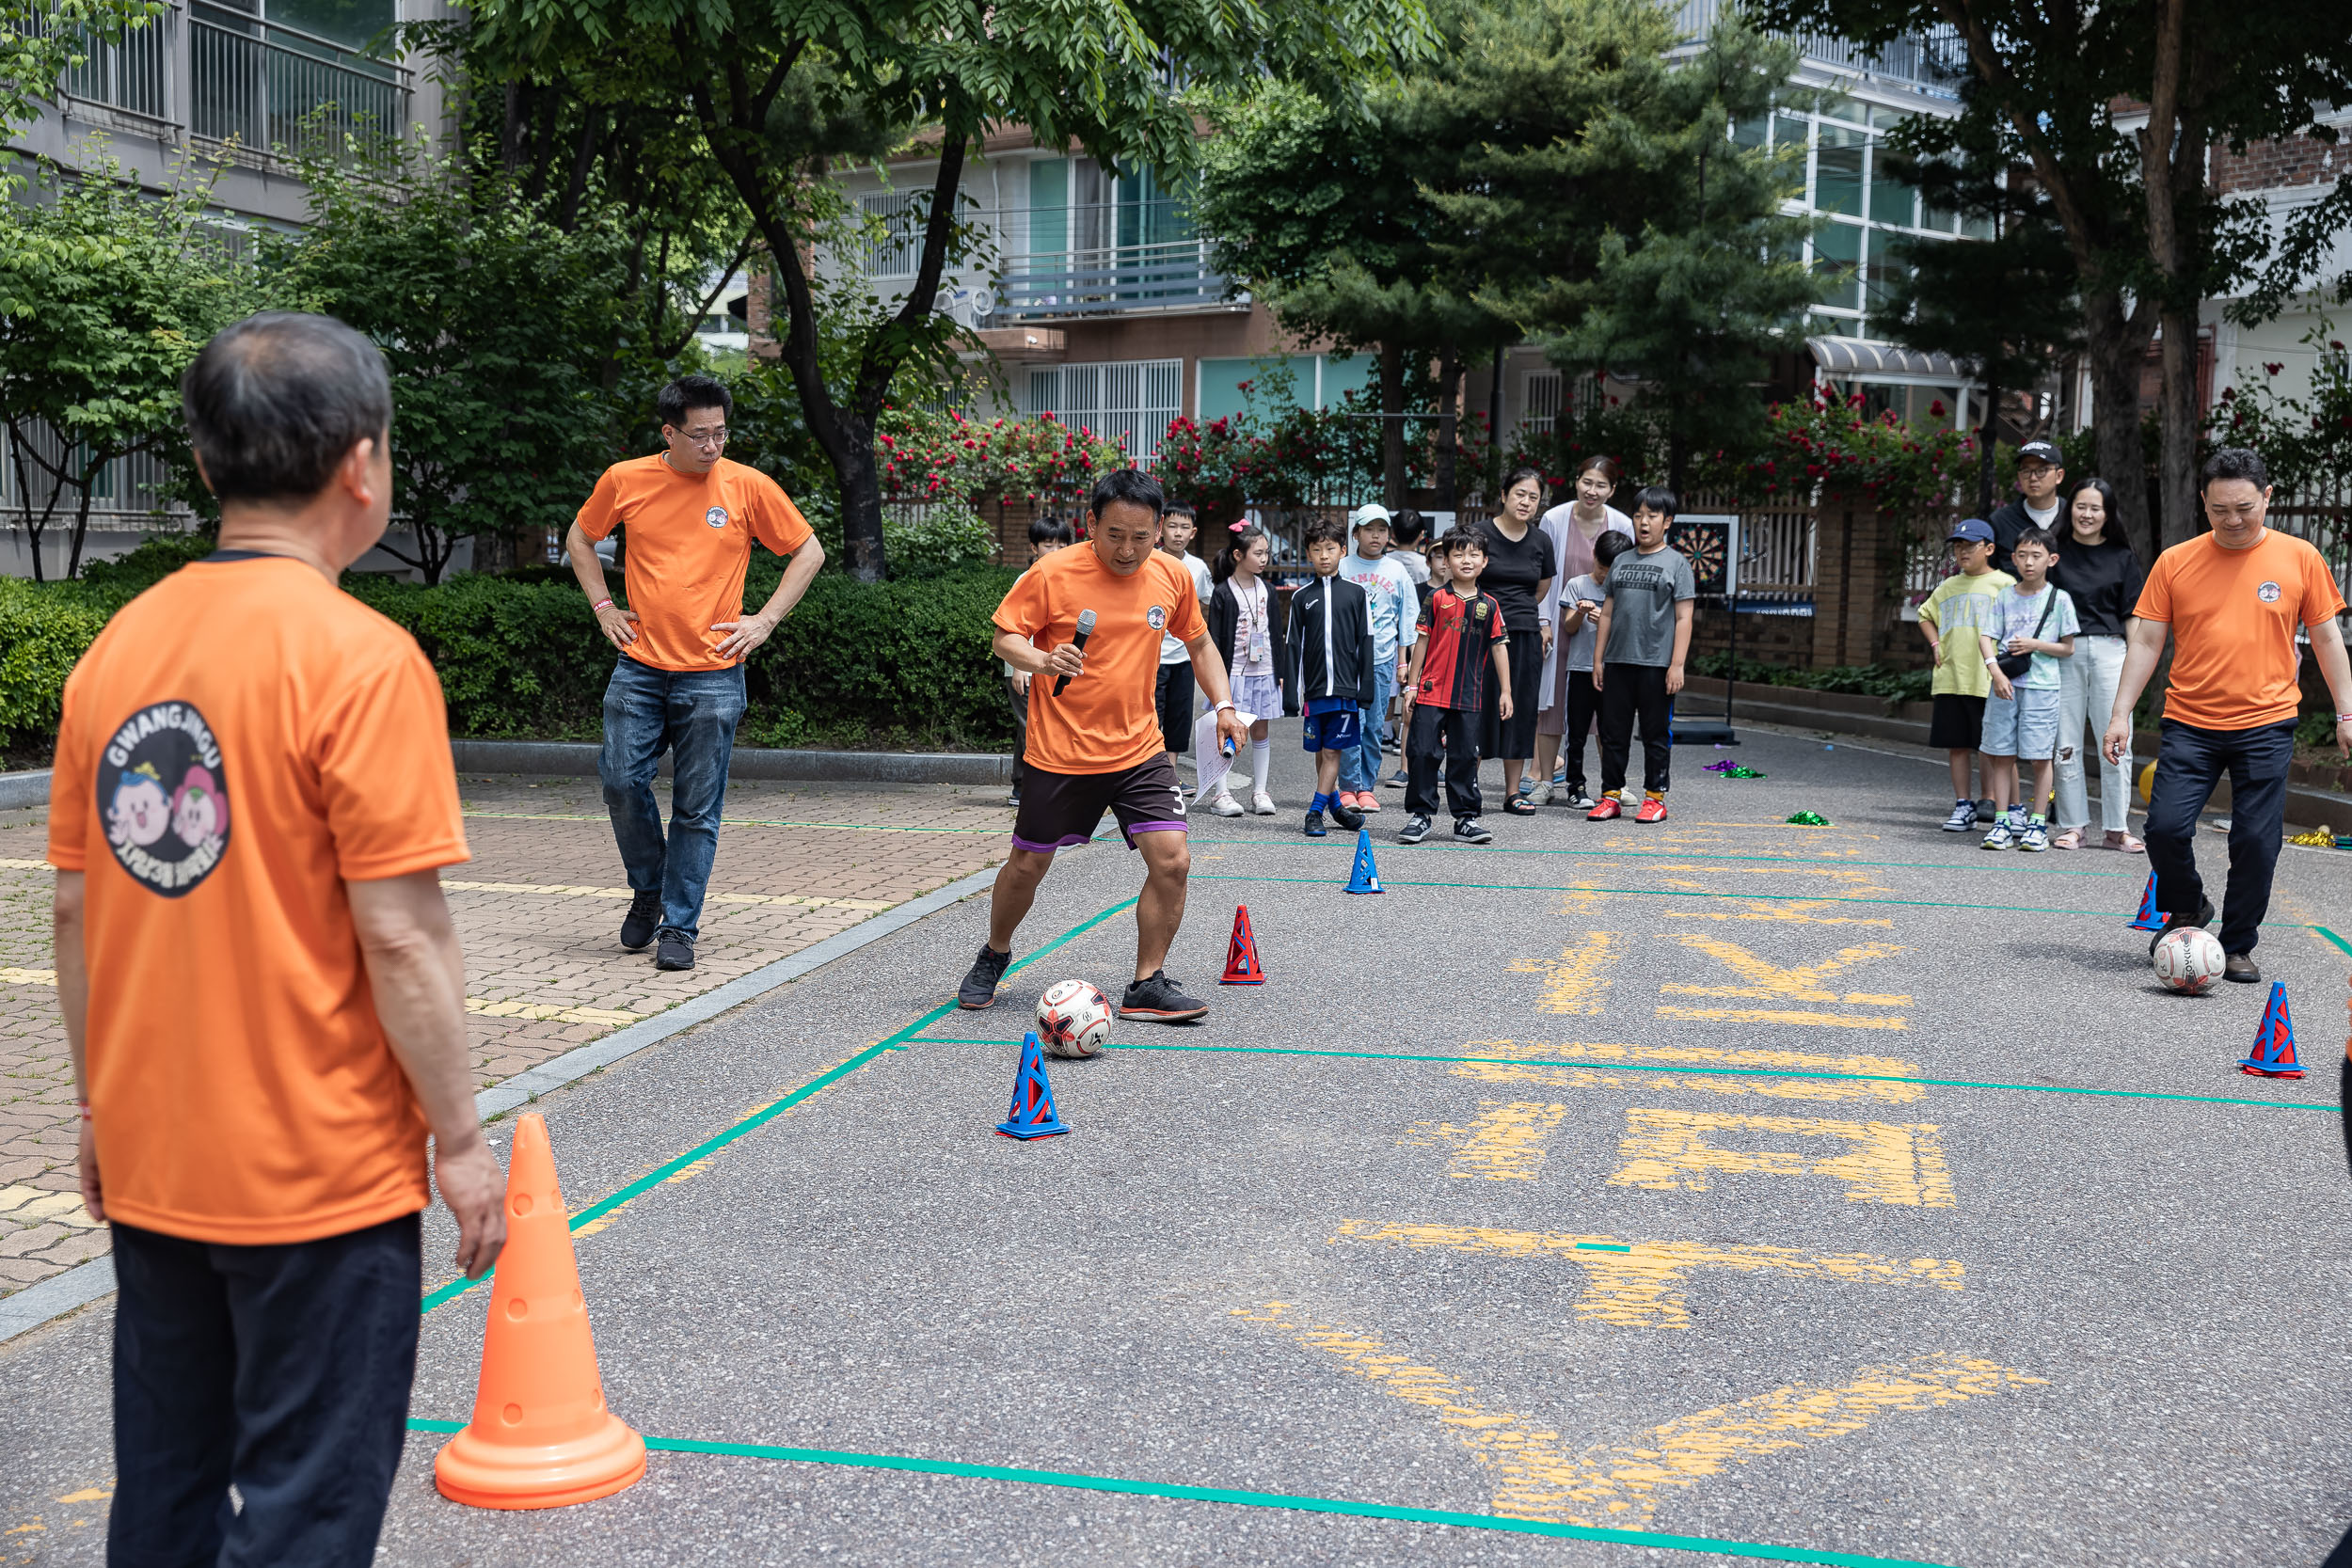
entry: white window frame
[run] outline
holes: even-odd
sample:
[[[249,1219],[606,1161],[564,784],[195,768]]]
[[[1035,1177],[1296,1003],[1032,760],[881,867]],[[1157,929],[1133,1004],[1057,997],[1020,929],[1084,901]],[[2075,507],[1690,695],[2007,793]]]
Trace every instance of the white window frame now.
[[[1169,358],[1031,366],[1022,403],[1025,416],[1051,414],[1063,424],[1089,429],[1095,436],[1109,438],[1125,437],[1125,451],[1139,467],[1154,463],[1168,423],[1183,413],[1184,359]]]

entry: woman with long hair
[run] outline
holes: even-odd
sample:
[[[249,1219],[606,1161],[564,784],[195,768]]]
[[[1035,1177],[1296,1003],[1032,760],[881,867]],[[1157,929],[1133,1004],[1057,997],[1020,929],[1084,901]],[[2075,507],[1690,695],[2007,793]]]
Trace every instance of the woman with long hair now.
[[[1545,513],[1540,526],[1554,545],[1556,570],[1548,606],[1554,629],[1553,654],[1545,661],[1534,736],[1535,766],[1528,794],[1534,804],[1544,804],[1554,797],[1553,774],[1565,746],[1576,762],[1592,729],[1597,705],[1579,705],[1580,733],[1566,738],[1568,680],[1563,666],[1565,654],[1576,632],[1597,613],[1568,602],[1565,585],[1594,569],[1596,545],[1601,534],[1612,531],[1632,537],[1631,518],[1610,503],[1621,475],[1615,460],[1597,453],[1583,459],[1576,470],[1573,499]],[[1574,809],[1589,810],[1595,801],[1563,784],[1559,788],[1561,801]],[[1571,780],[1584,776],[1581,765],[1566,769]]]
[[[1232,524],[1229,542],[1211,558],[1211,572],[1215,584],[1206,611],[1209,634],[1231,673],[1232,700],[1239,711],[1251,715],[1249,760],[1252,783],[1248,812],[1272,816],[1276,809],[1268,790],[1271,753],[1268,719],[1283,712],[1280,648],[1284,645],[1283,602],[1264,579],[1272,560],[1267,533],[1253,524]],[[1245,808],[1232,794],[1233,772],[1229,770],[1209,808],[1216,816],[1241,816]]]
[[[1494,515],[1474,525],[1486,546],[1487,563],[1478,586],[1495,598],[1502,613],[1511,674],[1513,717],[1501,724],[1499,752],[1504,770],[1505,812],[1519,816],[1533,815],[1536,808],[1519,787],[1534,751],[1534,732],[1544,672],[1553,641],[1550,602],[1558,567],[1551,540],[1535,522],[1544,498],[1544,479],[1537,469],[1522,467],[1507,474],[1502,491],[1502,504]]]
[[[2090,819],[2084,756],[2086,725],[2096,752],[2114,702],[2137,604],[2144,583],[2145,570],[2124,537],[2113,488],[2102,479],[2090,478],[2074,492],[2048,579],[2072,596],[2081,626],[2072,657],[2059,661],[2060,686],[2059,727],[2055,770],[2055,849],[2082,848]],[[2142,854],[2146,846],[2128,832],[2131,793],[2128,761],[2109,761],[2101,753],[2101,807],[2106,848]]]

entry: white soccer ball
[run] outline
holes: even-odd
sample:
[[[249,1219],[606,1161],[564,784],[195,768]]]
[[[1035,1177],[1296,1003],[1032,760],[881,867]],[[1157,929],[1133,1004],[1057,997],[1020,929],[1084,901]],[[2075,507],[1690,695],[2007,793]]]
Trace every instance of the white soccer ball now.
[[[1072,979],[1057,983],[1043,993],[1035,1012],[1041,1044],[1049,1054],[1065,1058],[1093,1057],[1107,1043],[1113,1017],[1112,1006],[1103,992],[1087,981]]]
[[[2218,940],[2207,930],[2185,926],[2166,933],[2155,945],[2152,960],[2155,974],[2167,988],[2177,992],[2193,995],[2204,993],[2223,973],[2226,956]]]

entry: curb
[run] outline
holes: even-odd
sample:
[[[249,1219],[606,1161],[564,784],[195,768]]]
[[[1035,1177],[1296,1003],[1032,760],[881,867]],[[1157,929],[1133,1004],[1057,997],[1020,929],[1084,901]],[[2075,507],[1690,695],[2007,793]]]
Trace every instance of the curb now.
[[[993,867],[974,873],[875,916],[801,952],[773,962],[609,1037],[546,1061],[476,1095],[476,1112],[485,1121],[512,1111],[653,1045],[682,1033],[896,932],[991,885],[998,872]],[[0,1344],[104,1297],[116,1289],[111,1255],[93,1259],[0,1300]]]
[[[869,752],[738,748],[733,752],[728,771],[731,779],[793,782],[868,782],[945,784],[988,784],[1010,782],[1012,758],[1009,753]],[[596,777],[601,747],[594,743],[452,739],[454,766],[459,772],[525,774]],[[663,777],[671,774],[671,758],[665,753],[659,768]]]
[[[51,771],[46,769],[0,773],[0,809],[10,809],[47,806],[50,798]]]

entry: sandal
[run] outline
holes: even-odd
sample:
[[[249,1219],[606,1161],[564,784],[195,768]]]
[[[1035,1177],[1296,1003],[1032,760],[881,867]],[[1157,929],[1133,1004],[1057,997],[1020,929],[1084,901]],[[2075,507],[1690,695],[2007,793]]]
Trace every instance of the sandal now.
[[[2133,836],[2125,830],[2106,832],[2104,847],[2130,854],[2144,854],[2146,847],[2144,842]]]
[[[2064,850],[2077,850],[2081,848],[2084,830],[2078,827],[2067,829],[2050,840],[2051,848]]]
[[[1503,808],[1506,814],[1518,816],[1536,816],[1537,808],[1527,795],[1514,794],[1505,803]]]

